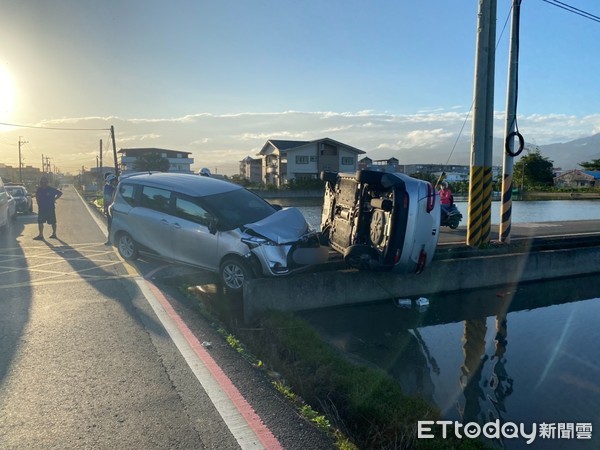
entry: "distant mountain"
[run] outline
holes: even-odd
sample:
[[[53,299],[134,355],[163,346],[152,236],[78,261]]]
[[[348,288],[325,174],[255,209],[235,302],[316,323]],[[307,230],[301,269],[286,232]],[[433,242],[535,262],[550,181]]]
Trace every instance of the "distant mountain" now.
[[[600,159],[600,133],[589,137],[579,139],[564,143],[559,143],[540,146],[541,154],[553,162],[555,168],[559,167],[565,170],[574,169],[582,169],[578,164],[582,162],[587,162],[596,159]]]
[[[401,164],[445,164],[468,165],[471,159],[471,144],[470,137],[465,137],[456,142],[452,141],[440,142],[434,145],[420,146],[395,150],[387,149],[378,149],[370,151],[365,155],[373,159],[388,159],[392,157],[397,157]],[[600,158],[600,133],[589,137],[579,139],[564,143],[558,143],[539,146],[542,156],[552,161],[555,168],[560,168],[564,170],[580,169],[579,163],[589,161]],[[503,162],[503,156],[504,146],[503,139],[494,139],[493,164],[501,166]]]

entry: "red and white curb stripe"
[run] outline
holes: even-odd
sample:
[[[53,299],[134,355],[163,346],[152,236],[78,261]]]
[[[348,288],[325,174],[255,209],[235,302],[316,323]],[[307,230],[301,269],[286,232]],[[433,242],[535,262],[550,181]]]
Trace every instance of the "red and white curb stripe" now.
[[[198,380],[242,449],[283,449],[281,445],[271,432],[262,422],[260,418],[207,351],[201,344],[157,287],[149,281],[140,277],[135,280],[145,297]]]
[[[127,263],[123,261],[126,270],[133,278],[165,329],[211,400],[226,425],[240,446],[244,450],[248,449],[283,450],[282,446],[269,429],[262,423],[261,419],[194,335],[158,288],[147,279],[142,277]],[[96,217],[84,200],[85,205],[100,229],[104,231],[107,227]],[[149,278],[164,267],[160,267],[146,276]]]

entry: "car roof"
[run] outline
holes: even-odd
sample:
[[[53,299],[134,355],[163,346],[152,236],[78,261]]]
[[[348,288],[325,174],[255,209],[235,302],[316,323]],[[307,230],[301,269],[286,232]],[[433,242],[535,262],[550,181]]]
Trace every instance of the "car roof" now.
[[[243,189],[241,186],[226,181],[192,174],[152,172],[150,173],[126,174],[120,182],[125,183],[141,184],[154,187],[169,189],[186,195],[195,196],[204,196],[217,194]]]
[[[12,184],[5,183],[5,188],[10,189],[22,189],[26,191],[26,187],[22,185]]]

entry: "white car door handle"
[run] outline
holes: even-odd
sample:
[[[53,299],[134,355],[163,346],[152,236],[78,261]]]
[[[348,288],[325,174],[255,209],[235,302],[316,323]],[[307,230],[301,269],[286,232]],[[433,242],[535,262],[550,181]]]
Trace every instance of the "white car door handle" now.
[[[179,223],[175,223],[171,226],[173,226],[173,228],[177,229],[181,229],[181,225]]]

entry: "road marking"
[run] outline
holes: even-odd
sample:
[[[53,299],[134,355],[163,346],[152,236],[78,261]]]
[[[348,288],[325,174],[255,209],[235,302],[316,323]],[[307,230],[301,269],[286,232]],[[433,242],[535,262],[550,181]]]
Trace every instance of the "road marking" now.
[[[88,284],[92,281],[102,281],[115,280],[130,279],[134,278],[133,276],[123,275],[116,275],[114,276],[109,276],[90,278],[75,278],[56,280],[51,280],[58,277],[49,277],[39,280],[32,281],[30,280],[22,282],[10,284],[4,284],[0,285],[0,290],[16,288],[37,286],[41,286],[63,284],[84,283]]]
[[[513,224],[514,229],[515,228],[543,228],[558,227],[562,227],[563,225],[552,223],[545,223],[529,222],[527,223],[523,223]]]
[[[277,450],[284,449],[272,433],[263,423],[257,414],[206,350],[156,286],[148,280],[143,278],[135,268],[121,257],[118,252],[114,252],[121,261],[127,272],[132,276],[142,293],[192,371],[202,386],[226,425],[242,449],[262,449]],[[102,230],[104,224],[98,220],[93,212],[80,196],[92,216]],[[150,276],[166,266],[151,271]]]
[[[135,281],[146,298],[176,346],[201,384],[217,410],[242,449],[283,449],[281,445],[223,371],[201,344],[157,287],[148,280],[138,277]]]

